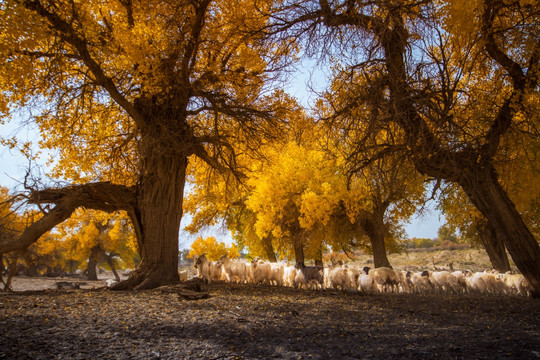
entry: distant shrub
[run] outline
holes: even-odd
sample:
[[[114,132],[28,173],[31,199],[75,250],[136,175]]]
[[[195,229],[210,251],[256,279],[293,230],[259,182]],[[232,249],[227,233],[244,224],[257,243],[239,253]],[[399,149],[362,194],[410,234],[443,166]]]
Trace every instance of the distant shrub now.
[[[442,250],[459,250],[466,249],[470,248],[470,245],[465,243],[459,243],[447,240],[443,240],[436,248]]]
[[[407,248],[418,249],[423,249],[430,248],[434,246],[434,242],[432,239],[426,238],[413,238],[407,242],[406,246]]]

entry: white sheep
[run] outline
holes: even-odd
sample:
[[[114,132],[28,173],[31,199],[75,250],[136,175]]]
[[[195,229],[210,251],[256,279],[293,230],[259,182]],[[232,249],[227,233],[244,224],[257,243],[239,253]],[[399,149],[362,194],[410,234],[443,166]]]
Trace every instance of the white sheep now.
[[[354,291],[358,290],[359,284],[360,271],[358,269],[354,268],[349,268],[348,270],[348,274],[350,282],[350,289],[348,290],[354,290]]]
[[[253,259],[251,262],[252,278],[254,283],[270,284],[271,268],[270,264],[262,260],[258,259]]]
[[[400,283],[402,292],[406,293],[410,293],[413,291],[414,287],[410,278],[411,274],[409,271],[405,271],[405,270],[398,272],[396,269]]]
[[[379,292],[377,284],[373,278],[373,277],[368,274],[361,274],[359,278],[359,290],[365,293],[371,294]]]
[[[451,273],[447,271],[437,271],[433,272],[429,271],[429,277],[434,286],[441,292],[449,292],[456,293],[460,292],[460,286],[457,277]]]
[[[413,284],[415,292],[420,293],[427,293],[433,290],[433,285],[429,278],[429,273],[428,271],[425,271],[421,272],[417,272],[413,273],[410,277],[411,283]]]
[[[458,282],[459,290],[458,292],[466,292],[467,290],[467,286],[466,282],[465,277],[468,271],[466,270],[462,270],[464,271],[455,271],[451,273],[456,277],[456,278]]]
[[[223,267],[223,272],[225,276],[227,282],[232,282],[244,283],[247,281],[246,266],[245,262],[239,261],[233,261],[229,259],[225,254],[220,258],[220,262]]]
[[[393,292],[399,290],[399,280],[398,276],[394,270],[390,268],[386,267],[382,267],[371,269],[367,266],[363,268],[363,269],[366,274],[371,275],[380,288],[380,290],[387,291],[389,290]]]
[[[286,265],[283,268],[284,273],[283,277],[283,281],[285,286],[293,287],[293,283],[296,276],[297,269],[294,268],[294,266]]]
[[[284,270],[285,264],[281,262],[276,262],[278,263],[270,263],[270,269],[271,269],[269,278],[269,282],[274,285],[283,286],[284,280]]]
[[[506,285],[499,276],[500,274],[495,270],[491,271],[486,271],[483,276],[488,287],[488,293],[493,294],[503,294],[507,292],[507,287]]]
[[[488,271],[478,272],[466,277],[467,287],[470,292],[482,294],[497,294],[504,293],[505,289],[504,283],[492,272]]]
[[[207,259],[205,253],[196,258],[198,259],[195,262],[194,267],[197,268],[198,273],[198,277],[204,280],[209,283],[223,280],[222,271],[222,264],[218,262],[212,262]]]
[[[509,293],[518,295],[523,296],[530,296],[532,290],[528,282],[522,274],[516,274],[506,273],[500,275],[500,279],[504,282]]]
[[[475,273],[471,273],[467,274],[466,278],[467,290],[471,293],[484,294],[488,293],[488,286],[485,280],[483,272],[477,272]]]
[[[353,286],[357,284],[355,280],[355,284],[352,284],[351,278],[349,275],[349,269],[342,267],[335,267],[337,268],[330,269],[328,273],[328,287],[333,288],[337,290],[350,290],[357,287]]]

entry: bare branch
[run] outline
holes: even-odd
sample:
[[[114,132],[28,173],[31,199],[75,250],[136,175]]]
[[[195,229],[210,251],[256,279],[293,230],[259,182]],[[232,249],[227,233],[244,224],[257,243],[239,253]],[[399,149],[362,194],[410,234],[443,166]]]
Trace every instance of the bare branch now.
[[[79,36],[73,27],[73,24],[61,18],[57,13],[49,11],[39,0],[26,0],[22,3],[26,8],[33,11],[48,20],[54,30],[58,32],[58,36],[73,47],[78,52],[78,56],[93,74],[97,83],[107,91],[118,105],[126,111],[135,122],[141,126],[144,125],[142,116],[128,100],[122,95],[112,79],[106,75],[104,71],[92,56],[88,47],[87,41]]]

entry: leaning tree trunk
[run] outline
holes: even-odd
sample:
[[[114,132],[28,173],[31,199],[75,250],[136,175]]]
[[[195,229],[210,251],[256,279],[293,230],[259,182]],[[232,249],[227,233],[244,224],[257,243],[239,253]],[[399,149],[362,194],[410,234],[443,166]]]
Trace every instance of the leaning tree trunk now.
[[[179,281],[178,268],[178,240],[182,210],[183,196],[187,163],[187,155],[176,149],[170,144],[156,137],[154,142],[146,138],[141,147],[141,171],[142,175],[138,185],[137,207],[130,215],[135,225],[141,259],[140,263],[129,279],[112,287],[117,290],[124,289],[147,289]]]
[[[480,240],[486,251],[494,269],[502,273],[510,271],[510,264],[503,241],[490,223],[486,221],[482,221],[477,224],[476,227]]]
[[[503,241],[515,264],[531,285],[533,296],[540,297],[540,247],[507,194],[498,182],[496,173],[491,164],[486,164],[498,142],[498,137],[506,131],[504,126],[509,118],[510,102],[505,103],[495,121],[489,135],[493,136],[487,146],[477,152],[466,149],[460,152],[446,152],[414,108],[411,93],[407,84],[404,56],[406,47],[407,32],[401,22],[395,29],[385,32],[382,37],[387,63],[386,63],[389,75],[391,96],[394,102],[395,115],[399,125],[405,132],[408,144],[418,155],[414,161],[418,171],[436,178],[458,183],[467,194],[475,206],[494,227],[498,237]],[[483,165],[478,161],[484,159]]]
[[[464,173],[459,183],[475,205],[488,220],[506,247],[516,265],[532,287],[534,297],[540,297],[540,248],[537,242],[506,193],[496,179],[496,174],[494,169],[477,170]]]
[[[114,263],[114,259],[112,255],[104,253],[103,254],[103,255],[112,271],[116,281],[119,282],[121,281],[120,277],[116,270]]]

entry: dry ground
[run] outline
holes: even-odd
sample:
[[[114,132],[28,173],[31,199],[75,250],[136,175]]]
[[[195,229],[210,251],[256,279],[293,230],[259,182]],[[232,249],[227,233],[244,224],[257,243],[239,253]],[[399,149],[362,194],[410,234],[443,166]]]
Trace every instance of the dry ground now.
[[[102,287],[103,282],[88,283],[78,290],[42,290],[0,294],[0,359],[265,359],[274,358],[299,359],[540,359],[540,300],[506,296],[438,295],[425,296],[406,294],[365,295],[332,291],[312,291],[257,285],[214,284],[201,286],[211,297],[199,300],[184,300],[179,286],[170,286],[149,291],[129,292],[114,292]]]

